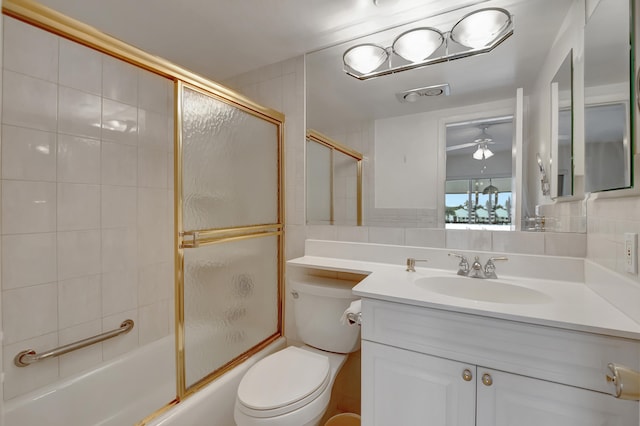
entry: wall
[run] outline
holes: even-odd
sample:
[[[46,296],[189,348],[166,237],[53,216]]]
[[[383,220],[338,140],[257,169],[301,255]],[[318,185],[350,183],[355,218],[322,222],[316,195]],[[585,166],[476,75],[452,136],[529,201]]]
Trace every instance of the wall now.
[[[173,326],[173,149],[172,82],[115,59],[10,18],[4,17],[4,41],[1,174],[2,180],[2,308],[3,314],[4,398],[8,399],[86,369],[171,333]],[[126,318],[132,318],[137,324],[127,335],[22,369],[14,366],[12,361],[17,352],[30,348],[42,351],[115,328]]]

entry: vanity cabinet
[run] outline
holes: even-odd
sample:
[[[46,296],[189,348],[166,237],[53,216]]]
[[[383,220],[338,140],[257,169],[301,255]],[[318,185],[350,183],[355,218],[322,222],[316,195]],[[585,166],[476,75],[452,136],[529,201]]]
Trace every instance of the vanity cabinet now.
[[[590,333],[529,324],[363,298],[362,353],[362,426],[416,425],[434,426],[639,426],[639,407],[637,402],[616,399],[610,395],[605,378],[607,362],[623,363],[637,369],[640,362],[640,346],[637,341]]]

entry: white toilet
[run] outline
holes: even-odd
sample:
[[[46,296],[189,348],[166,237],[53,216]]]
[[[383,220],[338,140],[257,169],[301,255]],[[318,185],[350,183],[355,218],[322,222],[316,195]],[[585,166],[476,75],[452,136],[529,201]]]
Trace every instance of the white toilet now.
[[[352,293],[353,282],[328,278],[306,276],[303,280],[291,280],[290,285],[293,295],[294,315],[299,337],[306,344],[301,347],[290,346],[264,358],[251,367],[244,376],[239,386],[235,403],[234,418],[238,426],[317,426],[328,406],[335,377],[347,358],[347,354],[358,350],[360,346],[360,327],[341,324],[340,318],[352,301],[358,299]]]

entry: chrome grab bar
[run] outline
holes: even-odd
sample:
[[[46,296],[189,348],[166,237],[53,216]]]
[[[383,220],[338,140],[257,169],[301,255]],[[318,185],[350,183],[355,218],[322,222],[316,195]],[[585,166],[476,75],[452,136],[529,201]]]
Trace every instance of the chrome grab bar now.
[[[35,350],[30,349],[19,352],[14,358],[14,364],[18,367],[25,367],[35,362],[41,361],[46,359],[63,355],[68,353],[109,339],[130,331],[134,326],[134,320],[128,319],[121,323],[119,328],[68,344],[39,354],[37,354]]]

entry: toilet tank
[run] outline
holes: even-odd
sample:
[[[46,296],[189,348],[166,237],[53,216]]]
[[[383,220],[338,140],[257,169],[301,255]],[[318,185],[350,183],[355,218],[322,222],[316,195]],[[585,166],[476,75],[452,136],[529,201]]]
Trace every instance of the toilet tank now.
[[[360,327],[356,325],[346,325],[341,322],[341,317],[352,301],[359,299],[351,291],[356,282],[352,281],[321,277],[309,276],[290,279],[290,286],[293,296],[293,313],[299,338],[306,344],[327,351],[339,353],[349,353],[358,350],[360,346]]]

